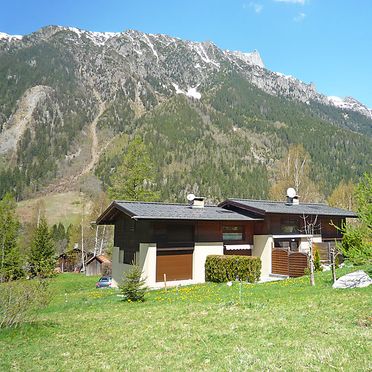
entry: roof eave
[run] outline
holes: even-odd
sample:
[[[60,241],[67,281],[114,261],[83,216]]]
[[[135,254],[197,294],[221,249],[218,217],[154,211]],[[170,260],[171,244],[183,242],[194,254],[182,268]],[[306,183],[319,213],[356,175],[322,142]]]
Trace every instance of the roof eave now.
[[[273,214],[278,215],[289,214],[293,214],[302,216],[304,215],[326,217],[330,217],[349,218],[357,218],[359,217],[355,214],[354,213],[349,215],[343,214],[320,213],[318,212],[305,212],[307,213],[302,212],[290,211],[286,211],[285,213],[281,212],[267,212],[268,215],[272,215]]]
[[[228,199],[217,205],[222,208],[223,208],[228,205],[234,206],[250,212],[259,214],[263,216],[267,213],[266,212],[265,210],[249,206],[246,205],[239,202],[235,200],[229,199]]]
[[[110,225],[114,224],[114,221],[110,220],[108,220],[115,210],[118,210],[122,212],[132,218],[135,216],[132,212],[125,208],[116,201],[113,201],[101,215],[97,218],[96,223],[98,225]]]
[[[145,216],[139,216],[138,215],[131,217],[135,220],[164,220],[191,221],[211,221],[230,222],[228,221],[234,222],[238,221],[242,222],[247,221],[263,221],[263,218],[249,218],[251,219],[243,218],[232,218],[228,219],[206,218],[193,218],[179,217],[181,218],[173,217],[167,217],[161,216],[163,217]]]

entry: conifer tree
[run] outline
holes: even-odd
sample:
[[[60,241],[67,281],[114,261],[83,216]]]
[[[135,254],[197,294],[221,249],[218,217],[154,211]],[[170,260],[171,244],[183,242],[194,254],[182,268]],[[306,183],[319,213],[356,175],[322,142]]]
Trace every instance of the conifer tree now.
[[[144,278],[142,278],[142,271],[139,266],[133,265],[129,272],[125,273],[121,284],[119,288],[123,296],[123,300],[130,302],[135,301],[143,302],[146,293],[148,289],[145,283],[146,282]]]
[[[6,194],[0,202],[0,282],[18,279],[23,276],[23,272],[18,241],[18,236],[20,224],[16,215],[16,203],[14,199],[10,194]]]
[[[37,227],[36,227],[31,245],[31,250],[29,260],[30,268],[30,272],[31,276],[35,277],[35,276],[43,278],[51,276],[55,267],[56,260],[55,259],[55,249],[53,240],[48,227],[47,222],[44,216],[42,216]]]
[[[111,186],[108,191],[110,197],[114,199],[121,199],[133,201],[154,201],[158,199],[158,193],[152,190],[151,187],[154,180],[154,170],[147,151],[146,147],[141,138],[136,137],[128,146],[122,161],[111,178]]]

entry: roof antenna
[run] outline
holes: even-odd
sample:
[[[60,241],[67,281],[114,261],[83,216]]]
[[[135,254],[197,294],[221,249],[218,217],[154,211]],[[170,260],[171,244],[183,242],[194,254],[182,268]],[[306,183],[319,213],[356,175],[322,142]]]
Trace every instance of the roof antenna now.
[[[287,195],[287,200],[286,205],[298,205],[299,203],[299,196],[298,196],[296,191],[294,188],[290,187],[291,188],[288,188],[286,193]]]

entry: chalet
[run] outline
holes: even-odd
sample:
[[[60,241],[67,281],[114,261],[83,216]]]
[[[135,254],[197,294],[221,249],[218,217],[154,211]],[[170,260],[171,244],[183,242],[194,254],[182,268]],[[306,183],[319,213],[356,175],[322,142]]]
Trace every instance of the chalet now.
[[[309,248],[309,237],[314,243],[334,242],[342,238],[340,231],[334,226],[340,226],[346,218],[357,217],[354,213],[346,210],[330,207],[324,204],[300,204],[297,195],[292,191],[285,202],[260,200],[228,199],[216,206],[204,205],[204,199],[191,196],[188,204],[176,204],[141,202],[113,201],[97,220],[97,224],[115,224],[112,264],[113,279],[118,283],[133,263],[141,267],[148,286],[153,287],[160,287],[165,280],[173,284],[182,283],[201,283],[205,281],[204,268],[206,257],[213,254],[224,255],[234,254],[241,255],[253,255],[261,258],[262,264],[261,277],[264,278],[274,274],[290,276],[299,276],[304,274],[304,269],[307,265],[307,255]],[[306,235],[304,227],[304,218],[318,220],[314,230]]]

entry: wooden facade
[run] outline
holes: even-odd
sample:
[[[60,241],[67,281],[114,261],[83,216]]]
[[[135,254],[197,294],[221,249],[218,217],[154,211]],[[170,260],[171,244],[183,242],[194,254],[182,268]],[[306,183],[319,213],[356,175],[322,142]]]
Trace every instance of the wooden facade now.
[[[194,209],[189,206],[180,204],[121,202],[114,202],[102,215],[98,223],[115,224],[114,244],[118,249],[118,264],[127,265],[143,263],[144,246],[155,247],[151,254],[152,280],[158,282],[164,280],[164,275],[168,281],[194,279],[194,274],[200,282],[200,262],[204,262],[203,247],[211,254],[252,255],[252,251],[260,257],[265,257],[265,267],[261,269],[264,275],[277,274],[296,277],[304,274],[307,264],[308,243],[304,227],[303,210],[309,211],[308,220],[312,221],[314,217],[313,210],[328,211],[329,215],[319,214],[314,235],[317,243],[342,239],[339,228],[346,217],[355,217],[352,212],[344,211],[321,205],[289,206],[285,203],[275,202],[253,201],[246,204],[238,200],[225,202],[216,207],[209,207]],[[322,251],[322,258],[326,254]]]
[[[289,234],[304,234],[300,216],[272,215],[268,215],[264,221],[241,221],[237,222],[205,221],[137,221],[123,214],[115,221],[114,245],[126,251],[129,262],[134,259],[134,255],[139,249],[139,243],[156,243],[162,246],[172,247],[180,244],[194,244],[194,242],[218,242],[222,241],[227,244],[253,244],[254,235]],[[324,218],[321,218],[321,229],[315,232],[324,238],[333,240],[341,238],[341,234],[333,225],[340,226],[342,221],[341,219]],[[243,230],[243,234],[242,239],[230,241],[223,239],[223,226],[242,226]],[[290,225],[284,223],[296,221],[292,231],[288,231]]]
[[[122,252],[123,263],[130,264],[136,261],[136,254],[139,250],[139,243],[156,243],[159,249],[185,248],[192,247],[196,241],[201,243],[212,242],[219,242],[223,241],[223,226],[242,226],[243,230],[243,234],[242,239],[231,241],[227,240],[223,243],[234,245],[248,244],[253,245],[254,225],[252,222],[240,222],[202,221],[197,221],[193,222],[187,221],[135,221],[122,213],[115,223],[114,245],[120,248]],[[228,254],[235,254],[252,255],[249,250],[239,250]]]

